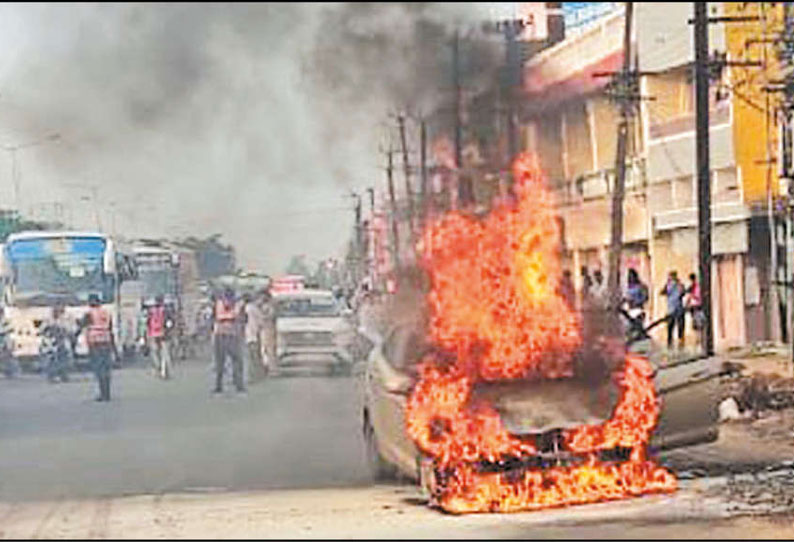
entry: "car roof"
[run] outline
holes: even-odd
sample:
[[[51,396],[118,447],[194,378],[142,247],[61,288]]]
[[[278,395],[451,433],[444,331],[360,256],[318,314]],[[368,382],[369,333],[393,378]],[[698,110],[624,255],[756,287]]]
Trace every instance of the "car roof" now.
[[[295,298],[309,298],[334,297],[333,292],[329,290],[311,289],[302,289],[302,290],[283,292],[275,292],[273,295],[274,298],[282,299]]]

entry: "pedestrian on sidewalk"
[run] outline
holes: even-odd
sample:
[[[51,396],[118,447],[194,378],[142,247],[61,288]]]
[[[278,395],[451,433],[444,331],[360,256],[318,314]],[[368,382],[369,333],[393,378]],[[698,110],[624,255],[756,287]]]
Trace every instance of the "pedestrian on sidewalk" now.
[[[582,283],[580,294],[580,306],[583,310],[587,306],[589,306],[593,285],[593,279],[590,275],[587,266],[581,266],[580,271]]]
[[[242,303],[238,302],[232,288],[226,287],[221,298],[216,301],[213,313],[216,384],[213,393],[222,393],[226,358],[231,358],[234,384],[238,392],[245,392],[245,386],[243,380],[243,363],[241,353],[242,334],[245,316]]]
[[[629,268],[627,274],[626,291],[622,301],[626,308],[625,315],[628,320],[628,336],[630,340],[637,340],[646,336],[645,327],[646,312],[645,307],[649,297],[648,292],[648,287],[642,281],[637,271],[633,268]]]
[[[690,273],[689,278],[689,283],[686,288],[686,310],[690,313],[692,321],[692,329],[700,336],[704,326],[704,315],[702,309],[702,302],[700,286],[695,273]]]
[[[608,294],[606,281],[604,279],[601,269],[596,269],[593,274],[592,295],[592,300],[598,308],[602,308],[606,306],[608,299]]]
[[[96,294],[89,294],[89,312],[79,321],[78,335],[85,330],[91,364],[98,383],[100,394],[95,400],[101,402],[109,402],[111,398],[110,390],[111,380],[111,369],[113,353],[115,349],[112,318],[108,311],[100,305],[100,297]]]
[[[685,311],[684,302],[685,290],[684,286],[678,278],[677,271],[673,270],[669,272],[667,282],[659,294],[666,296],[667,302],[667,345],[669,350],[673,349],[673,337],[677,329],[678,339],[678,347],[682,349],[684,345]]]
[[[575,288],[571,272],[570,270],[564,270],[558,287],[558,292],[566,304],[571,310],[575,310]]]

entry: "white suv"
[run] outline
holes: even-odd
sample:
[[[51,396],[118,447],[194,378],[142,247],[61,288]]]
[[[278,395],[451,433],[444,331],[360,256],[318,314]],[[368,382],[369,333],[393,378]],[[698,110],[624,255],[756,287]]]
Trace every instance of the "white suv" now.
[[[278,366],[321,363],[331,366],[333,371],[349,374],[353,361],[352,350],[354,342],[355,329],[349,318],[350,312],[341,306],[330,291],[305,289],[297,291],[278,293],[273,296],[276,310],[276,329],[277,333],[276,354]]]

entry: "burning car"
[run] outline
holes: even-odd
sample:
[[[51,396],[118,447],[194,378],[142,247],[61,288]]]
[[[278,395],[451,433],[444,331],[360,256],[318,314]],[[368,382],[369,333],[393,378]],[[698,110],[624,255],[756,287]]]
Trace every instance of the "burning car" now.
[[[419,377],[418,366],[433,348],[426,340],[424,331],[411,322],[402,322],[394,326],[371,352],[365,369],[362,402],[362,423],[368,462],[375,479],[388,479],[398,474],[420,481],[422,454],[405,429],[406,403]],[[610,381],[594,387],[581,379],[552,381],[515,381],[478,383],[473,392],[475,399],[485,399],[493,405],[509,434],[524,438],[532,438],[541,443],[537,455],[530,458],[524,465],[550,466],[567,464],[574,458],[562,448],[561,438],[564,431],[583,425],[597,424],[608,420],[617,402],[619,389]],[[662,402],[658,424],[650,442],[651,449],[659,451],[714,441],[718,436],[718,408],[720,363],[714,358],[689,359],[666,365],[664,356],[647,341],[637,347],[650,358],[654,368],[653,380]],[[619,456],[623,450],[604,450],[603,457]]]
[[[418,244],[420,265],[427,274],[424,317],[409,325],[397,325],[371,353],[365,375],[363,425],[370,460],[378,477],[396,470],[421,479],[433,505],[452,513],[527,510],[616,499],[675,490],[675,476],[655,463],[647,451],[716,439],[718,362],[710,359],[667,365],[651,352],[626,351],[611,312],[581,313],[561,291],[560,234],[553,197],[533,155],[523,155],[514,162],[514,197],[497,203],[486,217],[451,211],[428,223]]]

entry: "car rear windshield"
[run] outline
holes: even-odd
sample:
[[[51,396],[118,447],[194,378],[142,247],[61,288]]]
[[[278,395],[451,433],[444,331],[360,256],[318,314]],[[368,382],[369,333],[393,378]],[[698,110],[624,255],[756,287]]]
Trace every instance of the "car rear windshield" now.
[[[277,316],[284,317],[332,317],[340,315],[340,308],[333,298],[329,297],[306,297],[302,298],[288,298],[277,301]]]

